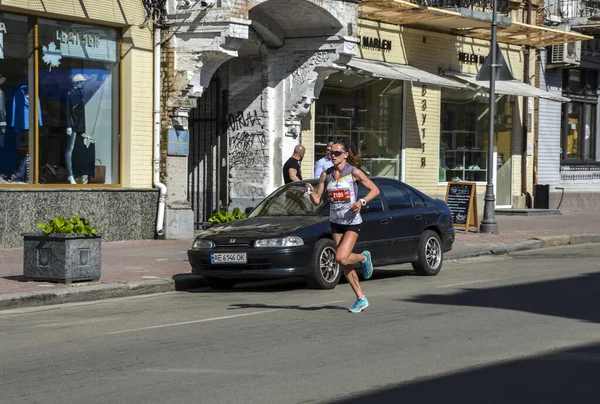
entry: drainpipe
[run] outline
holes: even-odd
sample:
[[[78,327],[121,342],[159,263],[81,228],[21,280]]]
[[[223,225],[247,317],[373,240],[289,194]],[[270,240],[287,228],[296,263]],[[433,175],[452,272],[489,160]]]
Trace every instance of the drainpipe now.
[[[154,69],[153,98],[154,102],[153,115],[154,122],[153,123],[153,186],[159,189],[159,200],[156,224],[156,234],[161,237],[164,233],[163,226],[166,196],[167,190],[166,185],[160,182],[160,162],[161,158],[160,141],[160,83],[161,78],[160,74],[161,34],[160,28],[154,27],[154,61],[153,65]]]
[[[527,206],[529,200],[531,200],[531,196],[527,189],[527,146],[528,142],[529,110],[528,106],[529,102],[529,97],[523,97],[523,130],[521,176],[521,194],[526,196],[526,207],[534,207],[532,206]],[[529,85],[530,58],[531,56],[531,48],[527,44],[524,51],[525,55],[524,62],[524,82]],[[527,24],[531,24],[531,19],[532,9],[531,0],[527,0]]]

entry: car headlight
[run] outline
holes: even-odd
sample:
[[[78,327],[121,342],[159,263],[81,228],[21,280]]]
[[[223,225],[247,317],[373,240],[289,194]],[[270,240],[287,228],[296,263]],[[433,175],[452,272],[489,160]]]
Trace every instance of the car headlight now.
[[[196,238],[193,243],[192,245],[192,249],[210,249],[215,247],[215,243],[213,241],[204,239]]]
[[[254,244],[255,248],[272,247],[289,247],[300,246],[305,245],[303,241],[300,237],[292,236],[282,238],[276,238],[256,240]]]

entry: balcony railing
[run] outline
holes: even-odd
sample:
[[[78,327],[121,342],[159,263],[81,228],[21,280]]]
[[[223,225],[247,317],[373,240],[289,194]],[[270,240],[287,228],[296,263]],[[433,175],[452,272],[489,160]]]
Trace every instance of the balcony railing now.
[[[413,3],[423,6],[442,8],[465,8],[490,13],[492,12],[493,2],[492,0],[409,0]],[[496,7],[498,14],[503,14],[507,15],[509,12],[509,0],[497,0],[497,7]]]
[[[555,16],[564,19],[587,17],[596,17],[600,16],[600,0],[550,0],[546,2],[544,9],[545,17]]]

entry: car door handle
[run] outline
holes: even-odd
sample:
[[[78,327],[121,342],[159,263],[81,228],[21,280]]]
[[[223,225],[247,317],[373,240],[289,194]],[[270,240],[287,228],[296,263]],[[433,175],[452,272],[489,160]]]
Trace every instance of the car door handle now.
[[[422,215],[418,214],[420,215],[415,215],[415,219],[420,220],[422,219]]]
[[[390,220],[388,219],[382,219],[380,220],[381,224],[382,224],[386,225],[390,223]]]

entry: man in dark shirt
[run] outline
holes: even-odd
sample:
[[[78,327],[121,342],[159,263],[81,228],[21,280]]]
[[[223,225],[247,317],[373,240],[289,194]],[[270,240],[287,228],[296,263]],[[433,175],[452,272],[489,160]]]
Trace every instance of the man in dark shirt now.
[[[301,145],[295,146],[293,155],[286,162],[283,167],[283,172],[284,184],[290,183],[290,182],[302,180],[301,169],[300,163],[304,157],[305,151],[305,147]]]

